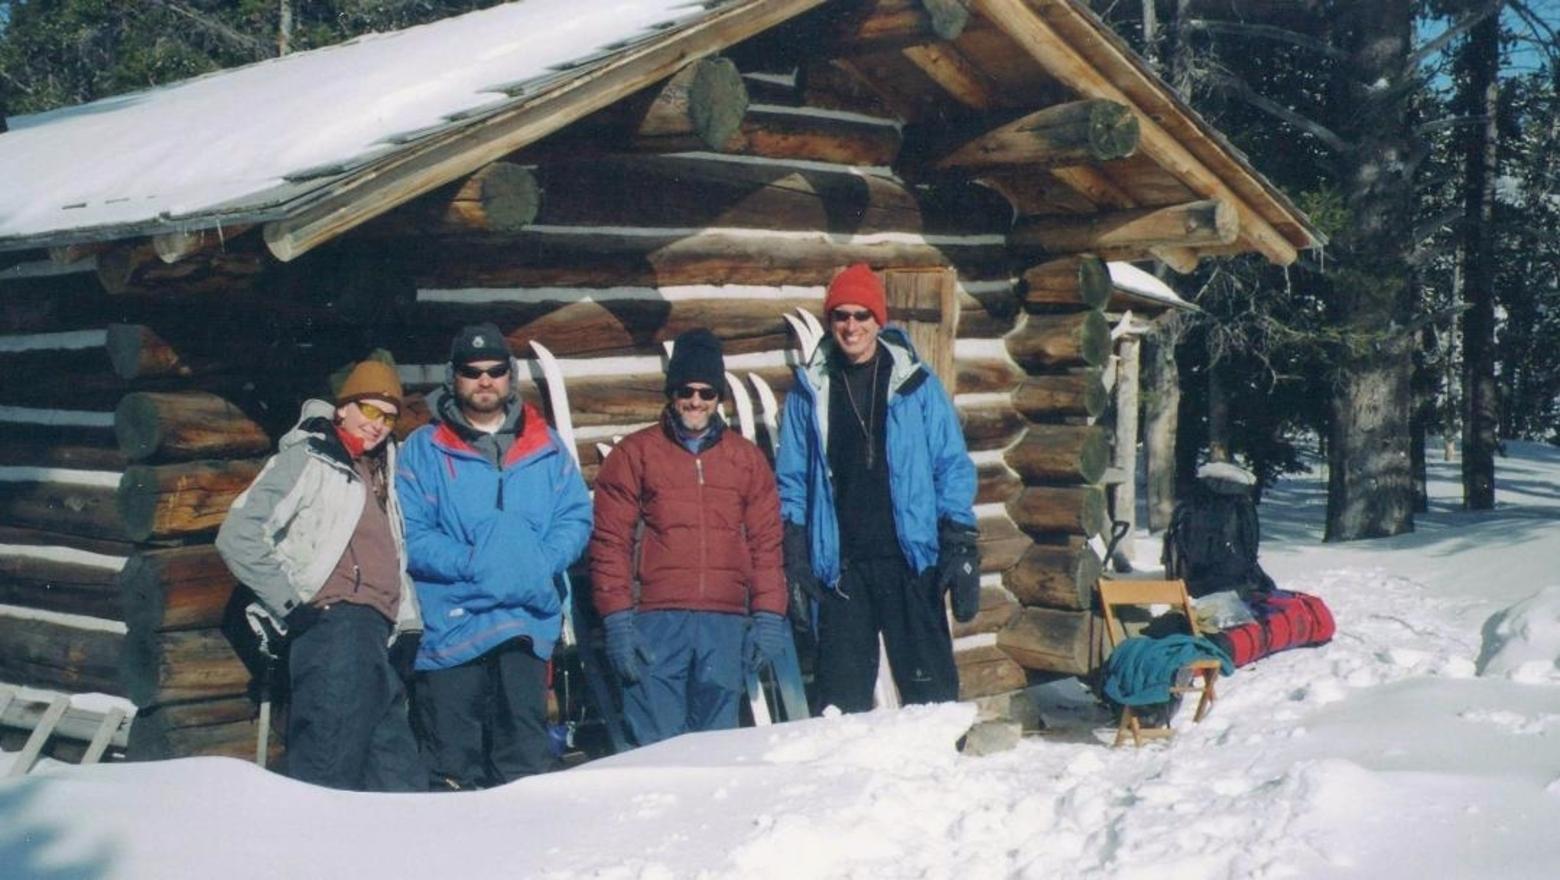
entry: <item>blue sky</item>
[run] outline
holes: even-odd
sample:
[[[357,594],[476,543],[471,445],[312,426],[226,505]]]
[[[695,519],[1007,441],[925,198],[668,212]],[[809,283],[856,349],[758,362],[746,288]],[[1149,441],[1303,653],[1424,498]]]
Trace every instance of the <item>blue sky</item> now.
[[[1533,70],[1542,64],[1541,51],[1526,40],[1533,39],[1532,29],[1513,12],[1508,11],[1506,15],[1507,25],[1524,39],[1513,51],[1509,66],[1523,72]],[[1560,32],[1560,0],[1531,0],[1525,5],[1552,28]]]

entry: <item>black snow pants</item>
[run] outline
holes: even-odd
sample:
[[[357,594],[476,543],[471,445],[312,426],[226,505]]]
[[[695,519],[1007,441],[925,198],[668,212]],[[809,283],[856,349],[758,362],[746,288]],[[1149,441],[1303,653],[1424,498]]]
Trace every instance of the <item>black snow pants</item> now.
[[[317,622],[291,640],[289,650],[291,699],[287,723],[286,774],[301,781],[337,789],[364,791],[423,791],[426,777],[411,730],[404,685],[389,663],[387,644],[393,624],[372,607],[339,602],[323,610]]]
[[[950,701],[957,698],[958,680],[947,617],[936,581],[936,568],[918,576],[897,556],[847,561],[837,591],[827,591],[820,603],[816,671],[818,710],[831,704],[848,713],[873,709],[874,688],[878,672],[880,632],[901,701],[906,704]]]
[[[547,664],[533,653],[530,640],[517,637],[472,660],[454,667],[417,673],[415,687],[416,711],[425,759],[431,776],[428,788],[437,791],[469,789],[503,784],[525,776],[552,770],[556,764],[549,739],[546,717]]]

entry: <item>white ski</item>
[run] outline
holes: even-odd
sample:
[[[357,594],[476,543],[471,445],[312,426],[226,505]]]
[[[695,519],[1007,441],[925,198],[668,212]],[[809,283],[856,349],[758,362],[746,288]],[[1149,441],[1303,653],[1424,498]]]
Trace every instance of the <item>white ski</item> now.
[[[755,373],[749,373],[748,377],[758,398],[762,424],[769,439],[772,451],[777,453],[779,448],[779,407],[773,390],[761,376]]]
[[[536,362],[540,367],[547,386],[547,392],[554,419],[554,428],[578,467],[579,455],[576,446],[567,394],[561,370],[554,355],[539,342],[533,339],[529,343],[537,355]]]
[[[752,442],[756,442],[756,434],[753,405],[745,387],[732,373],[726,372],[725,376],[727,384],[731,391],[735,408],[737,412],[739,429],[743,437]]]
[[[875,707],[879,709],[897,709],[901,706],[900,696],[893,679],[889,660],[884,643],[880,635],[879,642],[879,649],[880,653],[877,679],[874,690]]]
[[[554,419],[554,428],[578,469],[580,461],[572,424],[572,417],[563,376],[555,357],[544,345],[534,339],[529,342],[536,355],[536,362],[541,369]],[[564,645],[573,646],[577,644],[572,612],[563,614],[561,638]],[[567,591],[572,593],[572,586],[565,572],[562,579]],[[572,610],[572,604],[566,603],[564,608]]]
[[[813,347],[816,348],[817,343],[823,338],[825,332],[817,317],[812,311],[799,307],[796,310],[811,331],[813,342]],[[810,359],[811,352],[808,353]]]

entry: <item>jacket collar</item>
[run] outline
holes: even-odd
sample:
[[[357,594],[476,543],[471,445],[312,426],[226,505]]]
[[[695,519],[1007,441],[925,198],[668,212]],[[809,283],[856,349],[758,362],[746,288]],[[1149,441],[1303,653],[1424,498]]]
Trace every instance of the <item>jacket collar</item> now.
[[[326,401],[311,398],[303,404],[298,422],[279,440],[278,449],[285,449],[301,445],[313,456],[354,476],[356,471],[352,457],[338,436],[334,420],[336,406]]]
[[[906,333],[898,325],[890,325],[879,332],[878,343],[883,352],[890,358],[891,367],[888,385],[889,400],[914,390],[925,378],[926,371]],[[816,348],[812,358],[800,369],[809,387],[816,393],[827,386],[826,377],[837,346],[832,337],[826,334]]]
[[[701,453],[711,448],[720,441],[727,427],[718,411],[711,418],[709,428],[701,440],[698,451]],[[672,407],[668,405],[662,412],[660,423],[663,435],[680,448],[687,448],[678,432]]]
[[[480,432],[469,424],[460,408],[451,386],[447,385],[430,394],[429,407],[433,420],[442,425],[448,425],[460,436],[469,442]],[[505,400],[505,418],[498,432],[518,434],[517,427],[521,427],[525,416],[524,402],[512,384],[510,396]],[[515,373],[512,366],[511,376]]]
[[[519,415],[521,431],[505,454],[501,465],[505,467],[546,450],[553,445],[547,425],[540,412],[531,403],[523,403]],[[439,421],[433,437],[435,445],[449,452],[475,457],[481,457],[477,450],[448,421]]]

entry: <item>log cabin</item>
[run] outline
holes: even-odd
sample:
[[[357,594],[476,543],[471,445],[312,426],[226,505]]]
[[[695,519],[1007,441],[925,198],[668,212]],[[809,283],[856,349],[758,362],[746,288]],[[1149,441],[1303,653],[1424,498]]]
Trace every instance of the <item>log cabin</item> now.
[[[983,584],[980,615],[955,629],[962,693],[990,717],[1033,718],[1022,689],[1039,678],[1090,674],[1100,660],[1101,626],[1091,607],[1112,514],[1130,516],[1137,338],[1147,317],[1186,304],[1130,263],[1151,261],[1187,273],[1205,259],[1250,252],[1285,265],[1323,238],[1301,213],[1078,0],[642,0],[603,8],[530,0],[11,122],[0,155],[0,449],[0,683],[124,696],[137,706],[128,757],[255,753],[255,685],[220,627],[234,583],[210,545],[215,529],[306,398],[329,393],[328,377],[375,348],[390,351],[412,396],[401,431],[427,417],[417,400],[440,381],[450,332],[468,321],[496,321],[537,381],[525,392],[548,402],[539,351],[555,354],[576,446],[588,481],[614,438],[653,420],[662,404],[663,343],[690,326],[709,325],[726,340],[729,368],[768,413],[790,385],[799,312],[817,312],[832,273],[858,260],[883,273],[891,310],[953,394],[978,471]]]

